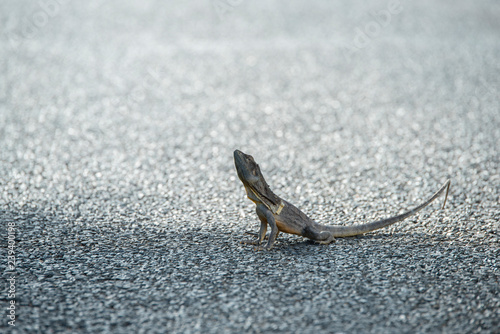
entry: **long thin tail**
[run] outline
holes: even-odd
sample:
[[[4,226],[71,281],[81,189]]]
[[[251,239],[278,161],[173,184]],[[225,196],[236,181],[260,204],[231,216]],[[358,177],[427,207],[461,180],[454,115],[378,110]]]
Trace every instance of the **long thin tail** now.
[[[401,221],[415,214],[419,211],[427,206],[443,193],[445,189],[446,191],[444,202],[442,209],[445,206],[448,195],[449,189],[451,182],[450,180],[447,180],[441,188],[433,195],[427,200],[423,203],[415,208],[404,213],[396,216],[380,220],[365,224],[352,226],[328,226],[328,228],[334,235],[334,237],[345,237],[358,235],[373,231],[393,224],[397,222]]]

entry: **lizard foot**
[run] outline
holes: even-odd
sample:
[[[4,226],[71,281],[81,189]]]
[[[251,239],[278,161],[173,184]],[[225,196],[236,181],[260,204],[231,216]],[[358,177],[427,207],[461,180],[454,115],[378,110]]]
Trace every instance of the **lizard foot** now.
[[[239,242],[242,244],[258,245],[261,243],[257,240],[243,240]]]
[[[247,231],[245,231],[244,234],[252,235],[253,236],[257,238],[258,238],[259,234],[255,232]],[[264,237],[264,240],[268,239],[268,237],[266,234]]]
[[[318,241],[319,244],[323,244],[324,245],[329,244],[333,242],[335,242],[335,238],[333,236],[329,236],[328,238],[324,240]]]
[[[253,248],[255,249],[253,250],[258,251],[267,251],[271,249],[271,247],[265,246],[258,246]]]

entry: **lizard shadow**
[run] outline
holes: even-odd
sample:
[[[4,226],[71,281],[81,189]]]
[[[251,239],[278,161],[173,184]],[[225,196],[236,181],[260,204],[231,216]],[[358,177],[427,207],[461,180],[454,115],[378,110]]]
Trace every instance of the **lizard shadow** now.
[[[381,245],[387,245],[389,239],[391,245],[396,242],[404,245],[421,244],[419,245],[425,244],[425,240],[429,240],[430,244],[435,244],[436,240],[436,236],[430,236],[425,233],[414,233],[410,234],[402,232],[390,233],[382,233],[378,233],[368,234],[349,237],[336,238],[332,243],[325,245],[306,238],[296,238],[293,236],[288,236],[277,241],[275,245],[271,251],[276,250],[285,253],[290,251],[296,254],[309,255],[312,253],[316,253],[319,251],[329,251],[333,248],[344,247],[348,247],[354,251],[362,246],[365,248],[380,248]]]

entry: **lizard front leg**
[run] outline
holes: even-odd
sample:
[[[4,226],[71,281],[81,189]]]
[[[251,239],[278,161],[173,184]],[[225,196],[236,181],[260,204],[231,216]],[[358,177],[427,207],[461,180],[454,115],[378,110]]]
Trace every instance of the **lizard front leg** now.
[[[271,249],[274,244],[279,232],[275,219],[272,212],[263,204],[258,204],[256,210],[259,217],[262,223],[266,223],[270,226],[271,230],[268,241],[266,246],[262,246],[256,247],[256,250],[267,250]]]
[[[260,229],[258,233],[250,233],[256,235],[257,239],[249,240],[244,240],[239,243],[243,243],[242,244],[260,245],[263,240],[264,240],[267,229],[267,222],[261,219],[261,224]]]

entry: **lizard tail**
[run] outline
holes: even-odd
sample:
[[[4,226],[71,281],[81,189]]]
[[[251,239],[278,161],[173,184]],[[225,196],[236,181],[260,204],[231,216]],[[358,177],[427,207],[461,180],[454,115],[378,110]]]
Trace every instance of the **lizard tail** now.
[[[446,190],[444,202],[442,208],[442,210],[445,206],[451,181],[447,180],[439,190],[423,203],[413,209],[399,215],[365,224],[352,226],[328,226],[334,237],[344,237],[360,235],[369,232],[391,225],[395,223],[403,220],[415,214],[427,206],[442,194]]]

